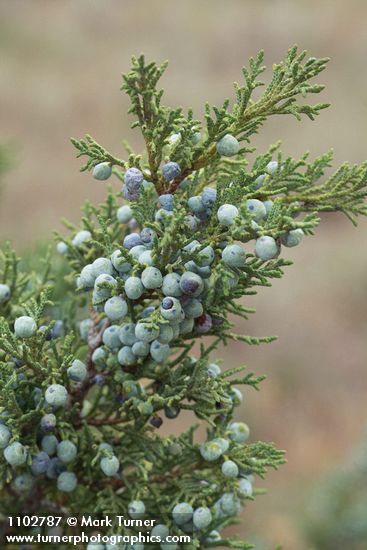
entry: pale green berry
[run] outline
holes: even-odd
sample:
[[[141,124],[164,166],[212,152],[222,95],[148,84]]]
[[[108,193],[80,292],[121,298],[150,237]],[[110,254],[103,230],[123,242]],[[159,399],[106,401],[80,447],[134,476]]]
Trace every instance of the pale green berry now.
[[[107,300],[104,306],[104,311],[107,317],[112,321],[117,321],[123,319],[127,315],[128,311],[128,306],[126,301],[122,297],[116,296]]]
[[[144,516],[145,510],[145,506],[143,502],[139,500],[135,500],[131,502],[130,502],[128,506],[128,510],[129,516],[133,519],[140,519]]]
[[[20,338],[30,338],[35,334],[37,330],[37,326],[36,322],[32,317],[28,316],[21,316],[15,320],[14,327],[14,331],[16,336]]]
[[[141,275],[141,280],[145,288],[150,289],[156,289],[161,287],[163,282],[163,278],[160,270],[154,267],[148,267],[144,269]]]
[[[98,180],[100,181],[104,181],[108,179],[111,176],[112,172],[112,168],[110,163],[108,162],[103,162],[94,166],[92,173],[93,177]]]
[[[219,365],[212,363],[208,365],[207,371],[210,377],[215,378],[221,374],[221,369]]]
[[[231,478],[235,478],[237,477],[239,473],[239,469],[236,463],[231,460],[226,460],[222,465],[221,469],[224,476],[227,477]]]
[[[222,252],[222,258],[225,264],[231,267],[237,267],[239,268],[245,266],[246,262],[246,256],[245,251],[240,245],[236,244],[232,244],[225,247]]]
[[[278,162],[276,161],[270,161],[267,165],[267,169],[269,173],[273,175],[277,170],[278,168]]]
[[[164,324],[160,326],[159,336],[157,338],[158,341],[163,344],[167,344],[173,339],[174,333],[172,327],[168,324]]]
[[[91,358],[93,363],[98,366],[104,366],[107,358],[105,350],[101,347],[100,347],[94,350]]]
[[[146,323],[142,322],[138,322],[135,327],[135,335],[137,339],[146,342],[151,342],[157,338],[159,334],[159,329],[156,329],[152,327],[149,327]]]
[[[247,209],[251,215],[252,218],[257,222],[258,222],[266,218],[267,214],[267,211],[265,206],[263,202],[259,200],[255,199],[249,199],[246,204],[247,208]]]
[[[241,404],[243,400],[243,395],[241,391],[237,388],[232,388],[230,396],[235,406],[237,406]]]
[[[10,430],[5,426],[6,425],[0,424],[0,449],[4,449],[8,445],[9,441],[11,438],[11,434]]]
[[[238,443],[242,443],[246,441],[249,437],[250,433],[249,427],[243,422],[232,422],[229,426],[229,437],[234,441]]]
[[[130,346],[132,346],[137,340],[136,336],[135,335],[135,324],[133,323],[129,323],[122,325],[119,329],[119,334],[120,342],[125,345]]]
[[[106,274],[109,275],[113,275],[114,271],[113,266],[110,259],[102,257],[100,257],[95,260],[92,265],[93,271],[95,278],[100,277],[98,276]]]
[[[76,475],[72,472],[63,472],[58,476],[57,481],[57,489],[63,492],[72,492],[76,489],[77,485],[77,479]]]
[[[153,359],[158,363],[162,363],[167,360],[170,354],[170,347],[166,344],[161,344],[158,340],[154,340],[156,341],[153,341],[150,347],[150,353]]]
[[[169,534],[169,529],[166,525],[162,524],[156,524],[152,529],[150,535],[152,537],[159,537],[161,541],[164,541]]]
[[[182,291],[180,287],[180,282],[181,276],[177,273],[173,272],[168,274],[163,278],[162,291],[165,296],[181,297]]]
[[[33,485],[34,479],[30,474],[26,473],[25,473],[18,476],[14,479],[14,484],[13,484],[16,491],[20,493],[27,493],[31,490]]]
[[[213,542],[221,540],[221,536],[219,532],[215,530],[213,530],[206,536],[206,540],[209,542]]]
[[[233,205],[229,204],[224,204],[219,207],[219,208],[217,212],[217,217],[220,224],[227,227],[233,225],[237,216],[239,215],[239,212],[237,207]]]
[[[117,357],[119,364],[123,366],[131,366],[137,363],[137,358],[133,352],[131,347],[129,346],[123,346],[119,351]]]
[[[215,440],[211,441],[209,441],[202,444],[200,448],[200,453],[204,460],[209,461],[214,461],[218,459],[223,453],[224,452],[222,446]]]
[[[188,522],[192,519],[193,513],[193,509],[191,505],[185,502],[180,502],[182,503],[179,503],[173,508],[172,515],[174,521],[177,525],[181,526]]]
[[[45,399],[48,405],[50,405],[56,408],[61,407],[65,407],[68,401],[68,393],[65,387],[59,384],[53,384],[46,389],[45,395]]]
[[[120,273],[127,273],[131,270],[132,266],[125,258],[120,250],[115,250],[111,256],[111,262],[114,268]]]
[[[165,297],[161,303],[160,311],[163,318],[171,322],[183,320],[184,314],[180,303],[178,299],[173,297]]]
[[[85,379],[87,375],[87,369],[85,364],[81,361],[77,359],[75,360],[74,360],[72,364],[67,370],[67,374],[70,379],[76,382],[83,382]]]
[[[56,453],[58,445],[58,441],[56,437],[57,436],[50,434],[52,435],[46,435],[42,438],[41,442],[41,446],[42,450],[48,454],[49,456],[53,456]]]
[[[120,224],[121,223],[127,223],[132,219],[133,215],[133,213],[129,205],[122,205],[117,211],[117,218]]]
[[[214,249],[210,246],[207,246],[201,250],[198,254],[197,264],[201,267],[205,267],[211,265],[215,258],[215,253]]]
[[[57,447],[57,455],[60,460],[64,463],[68,463],[73,461],[75,458],[77,454],[77,448],[75,444],[73,442],[65,440],[60,442]]]
[[[106,476],[111,477],[117,474],[117,473],[119,469],[120,465],[119,461],[116,456],[111,456],[113,457],[103,457],[100,462],[100,465],[101,469]]]
[[[61,241],[57,243],[56,248],[57,252],[61,255],[65,255],[68,253],[69,249],[68,245],[65,243]]]
[[[143,295],[144,291],[144,287],[140,278],[135,276],[133,276],[126,279],[124,287],[125,292],[127,297],[132,300],[136,300],[138,299]]]
[[[270,213],[274,205],[274,202],[270,200],[264,201],[264,205],[266,210],[266,215],[268,216]]]
[[[145,357],[149,354],[150,350],[150,345],[148,342],[142,341],[138,341],[133,344],[132,348],[131,348],[134,355],[134,356],[139,357]]]
[[[92,234],[87,230],[82,230],[76,234],[72,241],[72,243],[75,247],[79,248],[80,247],[92,239]]]
[[[92,326],[92,322],[91,319],[85,319],[81,321],[79,325],[79,330],[80,336],[82,340],[86,341],[88,340],[89,332]]]
[[[140,254],[138,258],[138,262],[142,265],[152,266],[154,265],[154,261],[151,250],[146,250]]]
[[[224,493],[220,499],[220,506],[222,510],[225,515],[237,515],[240,509],[240,503],[239,501],[234,494],[235,493]]]
[[[96,276],[94,274],[93,266],[92,264],[88,264],[81,270],[80,275],[78,281],[78,287],[83,288],[93,288],[95,283]]]
[[[6,302],[10,299],[11,295],[11,291],[9,286],[5,284],[0,284],[0,304],[2,304]]]
[[[240,146],[239,142],[235,137],[230,134],[226,134],[223,138],[220,139],[216,146],[217,151],[221,156],[230,157],[235,155],[239,152]]]
[[[133,257],[134,260],[139,261],[139,259],[142,254],[148,250],[146,246],[141,244],[133,247],[129,250],[129,254]]]
[[[304,236],[304,231],[300,228],[296,228],[298,229],[291,230],[281,237],[281,241],[284,246],[289,247],[293,247],[299,245],[302,240]]]
[[[262,236],[256,240],[255,249],[256,256],[263,261],[267,261],[272,259],[276,257],[279,253],[279,247],[274,238],[270,236]]]
[[[111,350],[115,350],[119,348],[121,344],[120,339],[120,327],[117,325],[110,325],[112,326],[106,328],[103,334],[102,339],[104,344]]]
[[[194,526],[198,529],[204,529],[208,527],[212,521],[212,515],[209,508],[205,507],[196,508],[193,514],[193,522]]]
[[[185,318],[179,325],[180,335],[190,334],[193,331],[195,322],[193,318]]]
[[[192,298],[183,304],[183,310],[186,318],[196,318],[200,317],[203,313],[204,309],[202,304],[198,299],[194,298]]]
[[[244,477],[245,478],[241,478],[239,482],[239,491],[245,495],[248,496],[252,496],[253,492],[253,489],[251,481],[248,478]]]
[[[4,457],[7,462],[12,466],[21,466],[26,462],[27,458],[27,452],[25,448],[22,444],[18,442],[14,442],[6,447],[4,450]]]

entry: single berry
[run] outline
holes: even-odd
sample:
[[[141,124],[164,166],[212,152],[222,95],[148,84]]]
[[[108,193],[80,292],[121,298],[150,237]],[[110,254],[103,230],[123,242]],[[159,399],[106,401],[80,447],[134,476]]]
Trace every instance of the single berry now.
[[[236,463],[231,460],[226,460],[222,465],[222,469],[221,467],[222,472],[225,477],[233,478],[237,477],[239,473],[239,469]]]
[[[143,502],[139,500],[135,500],[131,502],[130,502],[128,506],[128,510],[129,516],[133,519],[140,519],[144,516],[145,510],[145,506]]]
[[[207,371],[209,376],[213,378],[215,378],[221,374],[221,369],[219,365],[212,363],[208,365]]]
[[[120,343],[121,343],[127,346],[132,346],[137,340],[137,339],[135,335],[135,324],[133,323],[123,324],[119,329],[119,335]]]
[[[230,134],[226,134],[216,145],[217,152],[222,156],[229,157],[236,155],[239,151],[240,145],[238,141],[235,137]]]
[[[209,526],[212,521],[212,515],[208,507],[201,507],[196,509],[195,510],[193,514],[193,522],[194,526],[198,529],[205,529]]]
[[[117,357],[119,364],[123,366],[131,366],[137,363],[137,358],[134,353],[131,347],[129,346],[123,346],[119,351]]]
[[[4,449],[8,445],[9,441],[11,438],[11,434],[10,430],[5,426],[6,425],[0,424],[0,449]]]
[[[169,211],[173,211],[174,207],[174,198],[172,194],[164,194],[159,196],[159,202],[162,209]]]
[[[162,166],[162,172],[164,179],[168,182],[172,181],[174,178],[178,177],[181,173],[181,169],[177,162],[169,162]]]
[[[160,270],[154,267],[148,267],[143,270],[141,276],[141,280],[145,288],[150,289],[156,289],[161,287],[163,282],[163,278]]]
[[[59,384],[53,384],[46,389],[45,395],[45,399],[48,404],[56,408],[61,407],[65,407],[67,403],[68,399],[68,393],[65,387]]]
[[[72,243],[75,247],[79,248],[80,247],[84,244],[92,239],[92,234],[87,230],[82,230],[76,234],[72,241]]]
[[[56,426],[57,422],[56,416],[54,414],[50,413],[45,415],[41,418],[41,420],[40,425],[42,430],[45,432],[50,432],[54,430]]]
[[[269,173],[273,175],[278,169],[278,162],[276,161],[270,161],[267,165],[267,167],[266,167]]]
[[[127,235],[126,235],[124,239],[123,244],[124,248],[130,250],[134,247],[142,244],[141,238],[139,233],[131,233]]]
[[[128,306],[125,300],[118,296],[117,297],[113,297],[107,300],[104,306],[104,311],[107,317],[112,321],[117,321],[123,319],[127,315],[128,311]]]
[[[236,244],[232,244],[225,247],[222,252],[222,258],[225,264],[230,267],[238,267],[236,268],[244,267],[246,263],[246,256],[245,251],[240,245]]]
[[[281,237],[281,241],[284,246],[289,247],[293,247],[299,245],[302,240],[304,236],[304,231],[300,228],[296,228],[298,229],[291,230]]]
[[[124,285],[124,289],[127,297],[132,300],[136,300],[140,298],[144,292],[144,287],[142,282],[140,278],[135,276],[134,276],[127,278]]]
[[[55,435],[46,435],[42,438],[41,442],[41,446],[42,450],[50,456],[52,456],[56,454],[57,448],[59,443]]]
[[[228,227],[234,224],[235,219],[239,214],[239,212],[236,206],[229,204],[224,204],[219,207],[219,208],[217,212],[217,217],[219,221],[220,224]]]
[[[4,284],[0,284],[0,304],[2,304],[6,302],[10,299],[11,295],[10,287],[8,285]]]
[[[48,454],[46,452],[42,451],[36,455],[32,460],[31,469],[33,475],[38,476],[46,473],[50,462],[50,458]]]
[[[176,505],[175,506],[172,511],[172,516],[174,521],[177,525],[181,526],[188,522],[192,519],[194,511],[191,505],[185,502],[181,502]]]
[[[255,249],[256,256],[263,261],[267,261],[272,259],[279,255],[279,247],[274,238],[269,236],[262,236],[256,240]]]
[[[57,449],[57,455],[60,460],[64,463],[66,464],[73,461],[75,458],[77,454],[77,448],[75,444],[70,441],[64,440],[59,443]]]
[[[6,447],[4,450],[4,457],[7,462],[12,466],[21,466],[26,462],[27,458],[27,452],[25,448],[22,444],[18,442],[14,442]]]
[[[190,272],[186,272],[181,276],[180,283],[180,287],[184,294],[193,297],[197,297],[201,294],[204,289],[204,284],[202,278],[198,275],[194,273]]]
[[[103,334],[103,335],[102,339],[104,344],[111,350],[115,350],[119,348],[121,344],[120,339],[120,327],[117,325],[110,325],[112,326],[106,328]]]
[[[158,363],[162,363],[167,360],[170,354],[170,348],[167,344],[163,344],[158,341],[159,340],[154,340],[156,341],[153,341],[150,347],[150,353],[153,359]]]
[[[184,314],[180,303],[178,299],[174,297],[165,297],[162,301],[160,310],[163,318],[169,321],[176,321],[183,320]]]
[[[122,205],[117,211],[117,219],[119,223],[127,223],[132,219],[133,215],[133,213],[131,209],[128,205]]]
[[[109,162],[103,162],[98,164],[93,168],[92,174],[94,178],[101,181],[105,181],[106,180],[111,176],[112,172],[112,168]]]
[[[58,476],[57,481],[57,489],[63,492],[71,492],[75,490],[77,486],[77,479],[76,475],[72,472],[63,472]]]
[[[14,327],[14,331],[16,336],[20,338],[30,338],[35,334],[37,330],[37,326],[36,322],[32,317],[26,316],[21,316],[15,320]]]
[[[251,199],[247,200],[246,205],[247,209],[251,215],[252,218],[257,222],[258,222],[266,218],[267,214],[266,208],[263,202],[259,200],[255,199]]]
[[[103,457],[100,462],[100,465],[101,469],[106,476],[111,477],[117,474],[117,473],[119,469],[120,465],[119,461],[116,456],[111,456],[113,457]]]
[[[217,440],[213,440],[203,443],[200,448],[200,453],[204,460],[209,461],[209,462],[217,460],[225,451],[224,452],[223,447]]]
[[[141,340],[148,343],[151,342],[157,338],[159,334],[159,329],[151,328],[153,327],[148,327],[146,323],[142,322],[138,322],[135,327],[135,335],[138,340]]]
[[[232,422],[229,426],[228,428],[229,436],[231,439],[237,443],[242,443],[246,441],[249,437],[250,433],[249,427],[243,422]]]
[[[87,369],[85,364],[81,361],[77,359],[75,359],[72,364],[67,370],[67,374],[70,379],[76,382],[83,382],[85,379],[87,375]]]

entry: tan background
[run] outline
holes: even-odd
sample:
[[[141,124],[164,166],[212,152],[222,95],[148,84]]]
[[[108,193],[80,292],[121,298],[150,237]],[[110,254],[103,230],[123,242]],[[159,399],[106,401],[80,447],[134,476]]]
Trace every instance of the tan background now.
[[[256,141],[260,150],[282,137],[284,152],[297,155],[308,149],[314,156],[333,146],[337,161],[361,162],[367,157],[366,136],[367,125],[366,92],[367,2],[355,0],[297,1],[186,0],[179,2],[164,0],[62,0],[0,1],[0,142],[13,142],[18,164],[6,178],[6,186],[0,198],[0,239],[11,238],[20,248],[50,237],[63,215],[77,222],[83,199],[101,200],[105,188],[86,174],[78,175],[79,164],[68,139],[88,133],[120,156],[122,139],[127,137],[135,147],[141,144],[138,134],[131,133],[127,99],[120,94],[121,72],[128,70],[130,56],[144,51],[148,57],[159,60],[170,59],[170,67],[164,79],[168,103],[194,107],[197,116],[201,116],[204,99],[217,104],[232,93],[231,83],[240,78],[240,69],[248,57],[264,47],[268,65],[282,57],[287,47],[296,42],[315,56],[330,56],[333,60],[321,80],[328,85],[321,99],[333,104],[315,123],[282,117],[269,123]],[[279,342],[259,349],[238,345],[222,353],[227,364],[248,364],[255,372],[269,375],[260,393],[250,392],[240,415],[251,425],[253,439],[273,440],[279,447],[287,449],[289,464],[267,478],[268,496],[261,497],[244,512],[241,529],[245,537],[257,532],[273,547],[281,542],[286,550],[307,549],[298,526],[308,499],[308,489],[324,469],[342,459],[360,437],[367,413],[366,322],[367,223],[363,221],[357,231],[339,215],[325,217],[316,238],[309,239],[297,250],[284,252],[297,262],[280,281],[250,302],[258,308],[257,316],[238,328],[250,334],[279,334]]]

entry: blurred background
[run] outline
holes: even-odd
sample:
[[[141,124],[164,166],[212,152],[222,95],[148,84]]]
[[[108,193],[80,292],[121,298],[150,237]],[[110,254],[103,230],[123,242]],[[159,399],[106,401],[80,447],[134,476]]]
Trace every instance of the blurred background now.
[[[105,187],[86,174],[78,174],[80,163],[68,139],[88,133],[118,156],[123,156],[121,140],[126,137],[137,150],[143,145],[137,132],[131,132],[127,98],[120,93],[121,73],[128,70],[131,55],[145,52],[148,58],[171,61],[163,82],[166,89],[166,103],[194,108],[195,116],[202,117],[204,99],[215,105],[232,94],[232,82],[241,79],[241,66],[260,49],[265,48],[268,67],[283,57],[288,47],[296,43],[314,56],[331,56],[331,63],[321,79],[328,87],[319,100],[333,103],[315,122],[281,117],[268,123],[255,143],[261,151],[281,137],[285,154],[300,155],[305,149],[315,156],[333,146],[337,164],[345,160],[360,162],[367,158],[367,76],[366,65],[367,31],[367,2],[355,0],[272,0],[187,0],[178,3],[165,0],[111,0],[97,1],[1,0],[0,5],[0,143],[11,144],[14,159],[13,168],[6,176],[0,199],[0,240],[11,239],[20,251],[52,238],[52,230],[61,228],[60,217],[78,221],[83,200],[98,201],[104,197]],[[317,508],[311,489],[319,487],[325,472],[338,467],[360,443],[367,415],[367,346],[366,342],[367,264],[367,221],[361,220],[358,230],[340,215],[325,216],[315,238],[306,239],[300,248],[283,252],[295,262],[284,278],[246,303],[257,308],[257,314],[248,322],[239,325],[237,330],[256,335],[278,334],[278,342],[255,349],[239,344],[221,352],[225,365],[247,364],[255,373],[268,375],[260,393],[248,392],[239,416],[251,426],[253,440],[270,440],[287,450],[288,464],[265,479],[269,494],[246,507],[240,529],[245,537],[258,542],[257,548],[272,548],[282,543],[284,550],[337,549],[313,538],[313,514]],[[361,538],[357,546],[345,544],[343,548],[367,549],[367,543]]]

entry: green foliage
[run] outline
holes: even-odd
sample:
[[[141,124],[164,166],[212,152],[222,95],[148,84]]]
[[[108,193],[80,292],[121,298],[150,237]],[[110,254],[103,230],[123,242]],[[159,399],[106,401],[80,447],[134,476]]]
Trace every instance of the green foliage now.
[[[108,189],[106,200],[98,207],[86,202],[80,227],[65,222],[71,236],[56,235],[67,267],[60,269],[51,257],[37,273],[21,271],[15,253],[8,247],[3,254],[1,281],[11,293],[0,305],[0,371],[1,375],[0,418],[11,432],[10,444],[19,440],[26,448],[27,464],[16,468],[0,460],[3,511],[43,509],[71,513],[94,510],[96,514],[126,514],[130,501],[143,500],[147,517],[159,516],[173,534],[182,534],[181,525],[172,519],[172,510],[179,502],[187,502],[195,509],[204,506],[211,509],[212,521],[208,527],[195,530],[192,545],[180,545],[186,549],[211,547],[250,548],[249,544],[225,537],[221,530],[235,522],[241,507],[257,495],[251,483],[284,462],[284,452],[265,442],[247,443],[249,427],[233,420],[242,397],[237,386],[257,390],[263,378],[241,367],[211,365],[211,356],[218,347],[238,340],[252,346],[273,341],[275,337],[257,337],[234,333],[234,316],[246,318],[255,311],[245,306],[245,298],[283,275],[284,268],[292,263],[281,257],[281,247],[297,245],[303,235],[311,236],[320,221],[319,212],[340,211],[355,223],[357,215],[366,215],[367,165],[351,166],[345,164],[330,176],[326,176],[333,156],[329,152],[311,162],[305,154],[299,160],[283,156],[276,143],[263,154],[254,155],[250,140],[271,115],[286,114],[313,119],[327,104],[305,105],[304,98],[324,88],[310,81],[324,69],[327,59],[308,58],[292,47],[284,61],[273,67],[273,75],[266,87],[258,78],[264,72],[262,52],[243,71],[244,85],[235,84],[235,103],[226,100],[220,108],[206,106],[204,122],[162,104],[163,92],[157,86],[167,64],[146,63],[144,57],[134,58],[131,71],[124,76],[123,89],[130,97],[134,128],[140,128],[147,148],[143,156],[128,149],[128,159],[118,159],[89,136],[72,142],[86,162],[80,169],[92,171],[102,162],[113,166],[113,174],[125,184],[120,194]],[[55,413],[57,439],[72,441],[78,447],[77,457],[63,467],[77,475],[79,485],[70,494],[57,490],[56,476],[32,475],[33,486],[37,499],[15,489],[18,474],[29,472],[42,447],[44,415]],[[39,329],[30,338],[17,338],[14,333],[14,320],[23,315],[32,316]],[[207,425],[206,442],[199,441],[196,424],[180,434],[176,418],[181,412]],[[85,380],[79,383],[69,379],[68,370],[75,359],[82,360],[88,370]],[[49,389],[68,393],[67,405],[54,410],[47,400]],[[100,460],[114,456],[119,460],[119,472],[110,478],[100,469]],[[232,459],[239,467],[239,478],[225,477],[221,472],[222,461]],[[119,209],[121,196],[130,198],[131,220],[121,224]],[[227,135],[236,152],[220,156],[218,142]],[[157,430],[162,423],[172,423],[174,436],[163,436]],[[131,298],[126,287],[129,277],[138,287],[137,295]],[[243,243],[247,258],[235,248],[232,257],[222,251]],[[166,292],[160,278],[169,276],[177,279]],[[127,311],[114,319],[117,306]],[[167,167],[175,170],[173,178],[166,176]],[[114,313],[106,314],[107,300]],[[226,222],[218,214],[225,208]],[[141,244],[128,246],[129,238]],[[149,237],[142,243],[143,229]],[[199,348],[193,348],[199,338],[202,342]],[[252,94],[263,86],[263,94]],[[213,540],[212,530],[221,533]],[[112,448],[99,447],[107,442]]]

